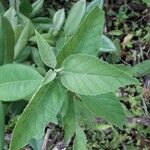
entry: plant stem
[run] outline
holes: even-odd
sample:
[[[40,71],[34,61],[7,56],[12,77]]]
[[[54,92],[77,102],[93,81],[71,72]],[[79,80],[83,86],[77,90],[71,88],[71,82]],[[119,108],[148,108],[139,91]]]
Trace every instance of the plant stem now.
[[[43,141],[42,150],[47,150],[47,145],[48,141],[51,131],[52,130],[48,128],[47,130]]]

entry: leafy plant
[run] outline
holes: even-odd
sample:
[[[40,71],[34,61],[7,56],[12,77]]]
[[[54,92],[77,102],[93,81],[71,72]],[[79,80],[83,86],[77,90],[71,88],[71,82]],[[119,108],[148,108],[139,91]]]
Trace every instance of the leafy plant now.
[[[69,144],[75,134],[73,150],[87,149],[86,145],[87,141],[83,126],[92,124],[97,117],[101,117],[109,123],[122,129],[126,119],[125,114],[118,97],[115,95],[118,89],[127,85],[135,85],[139,84],[138,80],[132,77],[132,75],[113,65],[103,61],[98,58],[98,54],[102,52],[115,52],[116,48],[111,40],[105,35],[103,35],[104,21],[104,13],[102,9],[102,1],[95,0],[86,7],[85,0],[78,1],[72,8],[65,22],[65,13],[63,9],[56,12],[51,20],[47,17],[39,17],[39,10],[42,8],[43,2],[38,0],[32,4],[27,0],[23,0],[18,2],[16,7],[10,0],[11,8],[1,15],[0,22],[0,28],[1,36],[0,41],[2,47],[0,53],[0,109],[1,126],[0,133],[0,148],[3,148],[4,121],[3,103],[24,100],[29,101],[16,123],[13,134],[10,146],[10,150],[18,150],[31,142],[32,139],[40,139],[44,134],[44,130],[47,124],[51,122],[60,126],[65,130],[65,143]],[[35,43],[38,48],[36,48]]]
[[[148,0],[141,0],[148,5],[149,7],[150,5],[150,1]]]

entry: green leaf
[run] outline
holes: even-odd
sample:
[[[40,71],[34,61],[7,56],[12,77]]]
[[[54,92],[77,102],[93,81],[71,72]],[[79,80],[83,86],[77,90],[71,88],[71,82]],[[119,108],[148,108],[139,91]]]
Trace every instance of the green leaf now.
[[[13,9],[19,10],[20,0],[9,0],[9,6],[15,8]]]
[[[67,99],[66,91],[60,83],[56,81],[55,81],[50,84],[48,84],[45,86],[39,89],[33,97],[30,102],[25,109],[23,113],[19,119],[18,119],[17,123],[13,132],[13,135],[11,143],[10,150],[18,150],[24,146],[29,143],[29,142],[32,138],[37,139],[41,138],[44,134],[44,130],[47,124],[50,122],[57,124],[58,123],[57,119],[57,115],[59,112],[65,99]]]
[[[69,36],[73,34],[75,32],[84,16],[86,8],[86,0],[78,0],[80,1],[76,2],[76,4],[72,7],[70,13],[69,11],[69,15],[67,19],[64,27],[64,31],[67,36]]]
[[[92,129],[94,129],[92,128],[96,126],[92,126],[95,124],[97,115],[93,114],[87,107],[83,102],[78,99],[75,99],[75,103],[76,115],[79,121],[81,126],[85,126],[87,128]]]
[[[103,30],[104,18],[104,13],[99,7],[95,7],[86,17],[82,22],[78,29],[75,33],[68,41],[64,46],[57,56],[58,66],[59,64],[60,66],[64,59],[71,55],[75,53],[85,53],[87,54],[98,55],[100,44],[101,46],[101,42],[100,38],[102,34]]]
[[[33,18],[32,21],[32,22],[37,23],[51,23],[51,18],[47,17],[35,17],[37,18]]]
[[[110,93],[105,93],[107,94],[103,94],[96,96],[81,96],[81,99],[86,106],[87,106],[89,110],[99,117],[100,117],[111,123],[116,126],[120,128],[122,128],[125,122],[125,115],[122,107],[119,101],[119,100],[114,94]]]
[[[43,79],[43,78],[36,70],[31,67],[25,65],[17,64],[8,64],[0,67],[0,100],[7,101],[9,101],[18,100],[26,97],[33,93],[38,88],[41,83]]]
[[[0,16],[0,65],[3,65],[4,64],[13,62],[14,52],[14,33],[11,25],[7,19],[5,18],[7,17]]]
[[[150,60],[146,60],[142,62],[135,65],[135,66],[126,65],[118,64],[120,65],[115,65],[116,67],[125,72],[133,76],[138,77],[143,76],[150,75],[150,66],[149,68],[150,64]]]
[[[43,138],[39,139],[31,139],[31,140],[29,144],[29,146],[30,144],[33,149],[34,150],[41,150],[41,149],[43,142]]]
[[[12,7],[11,7],[5,12],[4,16],[8,19],[11,24],[14,30],[17,26],[18,22],[18,18],[16,10]]]
[[[28,20],[26,23],[26,24],[20,35],[18,40],[15,46],[15,54],[14,58],[16,59],[17,57],[22,51],[26,45],[28,40],[33,33],[33,29],[30,21]]]
[[[149,6],[150,8],[150,0],[142,0],[143,2],[147,4],[147,6]]]
[[[124,72],[125,72],[130,75],[132,76],[133,74],[131,70],[132,70],[132,67],[130,65],[118,64],[113,65],[118,68],[118,69],[123,71]]]
[[[25,24],[29,21],[30,21],[29,18],[18,11],[16,12],[19,19],[19,23],[22,23],[19,25],[23,25],[23,28]]]
[[[65,44],[66,40],[66,37],[63,36],[59,38],[56,42],[55,49],[56,47],[57,53],[62,49]]]
[[[39,53],[39,50],[36,48],[35,47],[31,47],[32,49],[32,58],[35,64],[39,67],[44,68],[44,64]]]
[[[90,12],[95,6],[100,6],[98,7],[102,8],[104,1],[105,0],[93,0],[93,1],[89,3],[86,9],[86,13]]]
[[[22,33],[23,29],[23,25],[17,25],[15,29],[14,30],[15,44],[16,44],[19,38],[21,33]]]
[[[30,3],[30,0],[22,0],[19,6],[19,11],[26,16],[30,16],[29,15],[32,11],[32,7]]]
[[[73,146],[73,150],[87,150],[86,143],[87,145],[87,141],[86,136],[84,132],[80,126],[79,125],[76,129],[76,136],[74,140]]]
[[[64,137],[65,141],[69,143],[71,138],[75,133],[76,129],[76,121],[75,110],[73,98],[70,96],[69,95],[69,99],[68,108],[66,114],[63,120],[64,125],[65,135]]]
[[[68,102],[69,100],[67,98],[64,102],[62,107],[58,115],[58,117],[60,121],[60,123],[64,124],[63,123],[63,119],[67,112],[68,108]]]
[[[41,58],[45,64],[51,68],[55,68],[57,63],[55,53],[54,55],[53,49],[46,41],[37,31],[36,33],[37,43],[38,45],[39,53],[41,57]]]
[[[53,38],[51,34],[52,33],[42,33],[44,34],[40,34],[46,41],[48,44],[53,45],[54,41],[53,43]],[[36,36],[37,35],[33,36],[28,40],[31,42],[32,42],[36,44],[37,43],[37,39]]]
[[[113,92],[119,88],[124,86],[134,84],[138,84],[138,81],[127,74],[107,63],[102,61],[97,58],[93,56],[80,54],[76,54],[69,57],[63,62],[62,67],[64,67],[61,73],[60,72],[61,76],[60,78],[63,85],[68,89],[73,92],[74,92],[85,95],[96,95],[111,92]]]
[[[62,27],[64,23],[65,19],[65,13],[64,9],[59,9],[61,10],[58,10],[55,14],[53,18],[53,27],[55,32],[61,31],[60,30]]]
[[[146,75],[150,75],[150,60],[146,60],[142,62],[135,65],[132,69],[132,75],[137,77]]]
[[[75,150],[82,149],[86,150],[86,145],[87,141],[84,133],[80,126],[81,122],[81,118],[79,117],[82,117],[80,113],[81,113],[80,109],[79,108],[78,109],[76,104],[78,100],[79,99],[74,98],[74,94],[73,96],[70,92],[69,95],[69,101],[68,108],[63,120],[65,133],[64,140],[65,138],[66,143],[69,143],[71,140],[72,136],[76,133],[76,137],[74,141],[74,144],[73,149]],[[82,107],[84,105],[81,105],[80,104],[80,101],[78,104],[79,107],[79,105]],[[85,107],[81,108],[84,109]]]
[[[110,126],[112,125],[104,124],[99,124],[101,125],[97,125],[97,129],[100,131],[104,131],[112,127]]]
[[[15,60],[15,62],[20,62],[24,61],[30,56],[32,48],[30,46],[26,46],[24,49],[18,56]]]
[[[104,35],[102,37],[102,45],[101,45],[99,50],[101,51],[99,52],[109,52],[116,51],[116,48],[113,43],[109,38]]]
[[[122,32],[124,31],[119,30],[113,30],[111,31],[107,34],[115,36],[119,36],[124,33]]]
[[[3,105],[1,101],[0,102],[0,149],[3,150],[4,148],[4,140],[5,126],[5,118]]]
[[[44,0],[37,0],[32,4],[32,8],[33,10],[30,16],[33,18],[34,17],[41,13],[42,8],[44,3]]]

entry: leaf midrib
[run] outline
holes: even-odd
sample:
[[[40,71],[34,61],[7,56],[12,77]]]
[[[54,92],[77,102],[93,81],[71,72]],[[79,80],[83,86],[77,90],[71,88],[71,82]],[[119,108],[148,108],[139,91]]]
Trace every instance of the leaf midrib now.
[[[91,73],[88,72],[84,73],[77,71],[69,71],[66,70],[62,71],[62,74],[66,73],[69,74],[74,74],[85,75],[98,76],[103,76],[103,77],[107,76],[108,78],[108,76],[114,78],[112,77],[117,77],[118,79],[118,77],[122,78],[123,77],[119,76],[114,75],[116,76],[110,75],[105,75],[107,74],[104,75]]]

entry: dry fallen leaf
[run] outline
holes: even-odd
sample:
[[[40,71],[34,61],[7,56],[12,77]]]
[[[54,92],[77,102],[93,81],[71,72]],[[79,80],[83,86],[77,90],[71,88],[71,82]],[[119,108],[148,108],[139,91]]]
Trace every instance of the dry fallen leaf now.
[[[130,43],[130,41],[133,37],[135,35],[131,34],[129,34],[126,36],[125,37],[122,43],[121,44],[124,49],[125,47],[128,43],[129,41]]]

